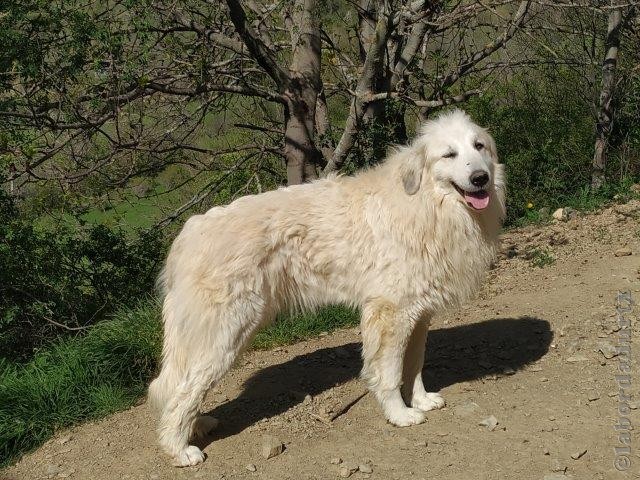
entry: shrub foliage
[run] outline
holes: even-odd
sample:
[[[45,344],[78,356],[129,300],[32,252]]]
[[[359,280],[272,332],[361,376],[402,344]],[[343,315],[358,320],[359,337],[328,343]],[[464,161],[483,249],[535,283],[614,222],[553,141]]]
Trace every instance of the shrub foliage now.
[[[64,222],[54,226],[38,226],[22,217],[11,199],[0,190],[0,293],[0,358],[27,359],[40,347],[63,334],[79,332],[100,320],[117,306],[132,304],[152,291],[157,269],[163,258],[163,243],[159,234],[154,232],[140,232],[131,239],[121,230],[100,225],[77,226]]]

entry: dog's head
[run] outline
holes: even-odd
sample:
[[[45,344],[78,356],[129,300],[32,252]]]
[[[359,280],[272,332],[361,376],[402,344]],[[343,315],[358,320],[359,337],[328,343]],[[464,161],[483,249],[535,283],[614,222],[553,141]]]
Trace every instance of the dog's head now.
[[[425,182],[430,180],[436,192],[445,195],[451,195],[469,208],[475,211],[485,210],[492,200],[504,204],[504,174],[503,165],[499,164],[494,140],[487,131],[474,123],[467,114],[460,110],[454,110],[443,114],[423,125],[419,135],[405,152],[405,157],[401,169],[401,180],[407,194],[414,195],[423,187]]]

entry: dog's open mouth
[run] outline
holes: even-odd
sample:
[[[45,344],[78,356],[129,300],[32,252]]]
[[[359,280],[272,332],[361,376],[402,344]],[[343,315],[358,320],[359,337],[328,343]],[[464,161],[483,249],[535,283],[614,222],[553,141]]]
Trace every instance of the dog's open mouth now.
[[[457,184],[453,183],[454,188],[462,195],[467,204],[476,210],[482,210],[486,208],[489,204],[490,198],[489,193],[485,190],[479,190],[475,192],[469,192],[461,188]]]

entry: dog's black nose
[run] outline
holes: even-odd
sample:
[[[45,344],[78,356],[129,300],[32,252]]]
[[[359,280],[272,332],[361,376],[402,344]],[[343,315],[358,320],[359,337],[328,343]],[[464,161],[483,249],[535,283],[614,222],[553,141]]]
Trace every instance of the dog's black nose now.
[[[475,170],[470,176],[470,181],[474,186],[481,187],[485,186],[489,180],[489,176],[487,172],[483,170]]]

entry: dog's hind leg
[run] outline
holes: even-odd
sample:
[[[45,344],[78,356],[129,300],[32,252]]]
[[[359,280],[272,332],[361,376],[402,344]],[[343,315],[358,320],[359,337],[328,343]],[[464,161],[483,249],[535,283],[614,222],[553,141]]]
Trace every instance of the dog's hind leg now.
[[[196,321],[192,331],[188,362],[180,382],[176,386],[166,404],[159,423],[159,443],[166,452],[173,457],[173,463],[177,466],[192,466],[204,461],[204,454],[196,445],[189,445],[190,436],[201,435],[217,425],[217,421],[211,417],[198,417],[199,409],[207,391],[227,372],[251,335],[254,323],[249,318],[255,311],[248,309],[226,309],[217,316],[212,313],[206,314],[209,318]],[[208,330],[202,325],[209,325]]]
[[[165,329],[161,371],[158,376],[150,385],[148,393],[148,402],[161,414],[178,386],[184,379],[189,361],[191,346],[183,341],[184,334],[181,329],[179,314],[176,310],[175,292],[168,292],[163,302],[163,314]],[[195,421],[192,434],[197,437],[205,436],[219,424],[214,417],[202,416]]]
[[[423,383],[422,372],[425,356],[425,350],[430,318],[425,317],[416,323],[416,324],[409,340],[404,360],[402,393],[407,404],[419,409],[423,411],[427,411],[443,407],[445,403],[444,399],[437,393],[426,391]]]
[[[390,423],[399,426],[407,426],[422,423],[425,419],[425,414],[421,409],[407,407],[402,397],[400,389],[402,380],[403,366],[403,359],[415,323],[406,314],[399,312],[393,304],[379,300],[374,300],[366,304],[363,309],[362,324],[363,352],[363,378],[380,403],[385,416]]]
[[[179,385],[167,404],[161,416],[159,427],[159,443],[166,452],[173,457],[173,463],[177,466],[192,466],[204,461],[204,455],[198,447],[189,444],[189,438],[197,420],[200,405],[205,395],[218,373],[213,371],[212,364],[206,364],[201,357],[186,373],[186,377]],[[222,377],[224,371],[217,376]],[[206,360],[214,361],[213,357]]]

